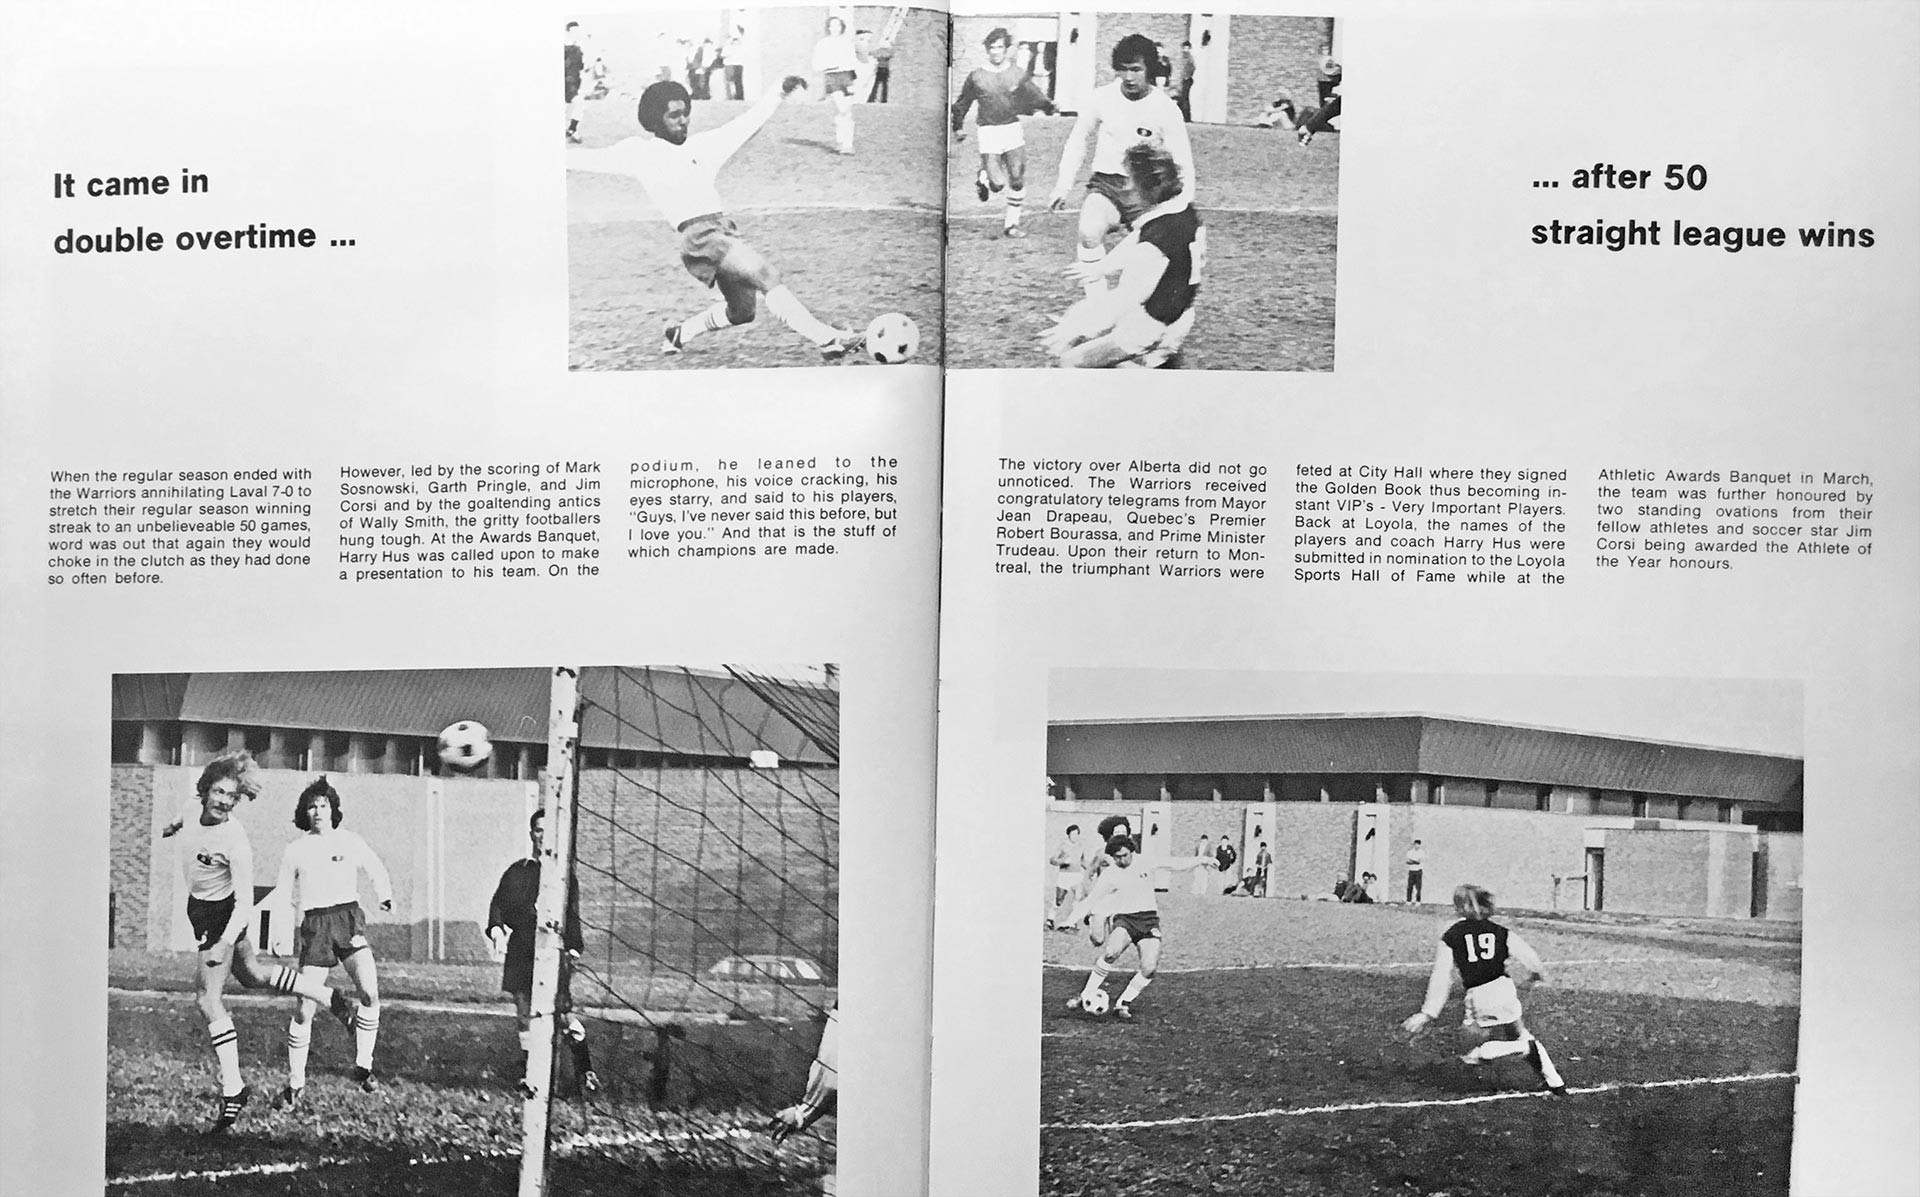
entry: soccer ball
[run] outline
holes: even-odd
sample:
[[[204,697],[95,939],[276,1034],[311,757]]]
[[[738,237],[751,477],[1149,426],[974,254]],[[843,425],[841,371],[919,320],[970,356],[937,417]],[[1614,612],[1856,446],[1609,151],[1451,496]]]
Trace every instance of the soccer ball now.
[[[464,772],[475,770],[486,762],[492,753],[492,746],[488,729],[479,722],[463,720],[446,727],[438,736],[437,751],[442,765]]]
[[[1109,1010],[1109,997],[1104,989],[1098,989],[1082,1001],[1082,1007],[1089,1014],[1097,1016],[1103,1015]]]
[[[917,350],[919,339],[918,327],[912,319],[901,313],[886,313],[877,317],[870,323],[866,332],[866,346],[873,360],[882,364],[896,364],[910,358]]]

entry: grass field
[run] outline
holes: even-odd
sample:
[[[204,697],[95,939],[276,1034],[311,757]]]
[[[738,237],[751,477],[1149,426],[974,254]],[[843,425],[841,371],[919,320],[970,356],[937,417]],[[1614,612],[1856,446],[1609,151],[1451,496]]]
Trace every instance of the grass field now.
[[[1125,1024],[1066,1011],[1093,953],[1082,934],[1047,933],[1043,991],[1042,1192],[1050,1194],[1248,1194],[1485,1197],[1495,1195],[1786,1194],[1798,1025],[1798,927],[1516,916],[1505,919],[1544,955],[1552,980],[1526,996],[1527,1024],[1551,1050],[1570,1088],[1567,1097],[1547,1097],[1526,1065],[1508,1060],[1474,1069],[1455,1058],[1473,1042],[1459,1027],[1458,995],[1435,1026],[1411,1040],[1397,1025],[1420,1006],[1442,911],[1164,895],[1167,944],[1160,977],[1136,1004],[1137,1021]],[[1131,954],[1107,986],[1115,994],[1130,975]]]
[[[316,1021],[305,1107],[297,1112],[272,1110],[268,1099],[284,1084],[287,1001],[230,992],[244,1072],[257,1097],[233,1132],[205,1138],[219,1088],[203,1024],[186,985],[193,963],[190,956],[115,952],[110,963],[106,1173],[109,1192],[131,1194],[461,1194],[473,1197],[514,1193],[519,1167],[522,1103],[515,1088],[524,1066],[508,1004],[494,992],[498,966],[382,964],[384,1014],[375,1065],[383,1083],[378,1093],[364,1094],[347,1079],[353,1053],[348,1035],[324,1015]],[[655,1094],[657,1036],[645,1025],[589,1019],[589,1035],[604,1090],[583,1100],[565,1066],[553,1112],[554,1191],[581,1195],[652,1193],[707,1197],[812,1193],[833,1164],[833,1120],[776,1149],[762,1131],[769,1110],[798,1096],[819,1026],[758,1020],[689,1023],[672,1043],[664,1094]]]
[[[843,157],[834,150],[830,104],[804,102],[784,105],[720,173],[717,188],[746,240],[765,253],[790,287],[817,317],[840,328],[863,328],[875,315],[896,310],[913,318],[921,330],[919,360],[938,364],[942,353],[941,236],[944,138],[941,110],[865,104],[856,110],[856,155]],[[678,356],[659,353],[664,326],[695,314],[719,298],[689,275],[680,262],[677,235],[660,217],[637,180],[571,170],[568,179],[570,314],[569,366],[574,370],[687,369],[820,365],[818,351],[762,310],[754,324],[704,336]],[[610,99],[589,104],[581,129],[585,145],[596,148],[639,133],[630,101]],[[745,109],[745,104],[716,101],[695,104],[694,133],[716,127]]]
[[[1190,129],[1199,181],[1197,204],[1208,230],[1208,259],[1194,330],[1180,357],[1185,368],[1279,371],[1333,370],[1339,144],[1337,135],[1303,149],[1290,134],[1245,127],[1194,125]],[[948,158],[947,363],[950,367],[1043,367],[1055,364],[1035,340],[1081,293],[1060,271],[1074,260],[1080,188],[1073,189],[1066,212],[1044,213],[1072,119],[1036,117],[1025,121],[1028,161],[1026,239],[1012,241],[1001,236],[1001,198],[980,204],[972,187],[979,160],[972,129]]]

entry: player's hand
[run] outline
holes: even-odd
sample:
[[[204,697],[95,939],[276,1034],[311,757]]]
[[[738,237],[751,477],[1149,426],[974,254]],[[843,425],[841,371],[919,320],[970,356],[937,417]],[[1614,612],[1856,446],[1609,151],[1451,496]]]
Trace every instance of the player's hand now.
[[[1418,1012],[1404,1021],[1402,1025],[1403,1030],[1410,1035],[1417,1034],[1430,1024],[1432,1019],[1423,1012]]]
[[[774,1143],[778,1144],[807,1125],[804,1106],[794,1105],[783,1109],[775,1113],[769,1121],[768,1131]]]
[[[1067,202],[1067,194],[1063,189],[1055,192],[1050,196],[1047,207],[1048,212],[1060,212],[1065,210]]]
[[[393,908],[393,903],[391,899],[380,901],[380,910],[384,912],[390,912]]]
[[[162,838],[169,838],[181,831],[184,825],[184,821],[177,819],[162,827],[161,834]]]
[[[1081,285],[1093,284],[1104,280],[1106,276],[1104,259],[1100,262],[1083,262],[1077,261],[1062,268],[1062,275]],[[1210,858],[1197,858],[1187,867],[1214,866],[1218,863]]]
[[[564,953],[566,960],[570,963],[577,962],[581,957],[581,952],[579,949],[567,948]]]

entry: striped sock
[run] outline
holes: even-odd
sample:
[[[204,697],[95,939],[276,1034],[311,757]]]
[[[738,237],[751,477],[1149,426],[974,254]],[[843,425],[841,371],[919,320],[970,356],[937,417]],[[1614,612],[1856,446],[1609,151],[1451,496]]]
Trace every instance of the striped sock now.
[[[208,1024],[208,1032],[220,1073],[223,1094],[233,1094],[243,1088],[238,1055],[237,1034],[231,1017],[223,1017],[217,1021]]]
[[[362,1004],[355,1015],[354,1027],[355,1035],[355,1063],[360,1068],[371,1069],[374,1049],[378,1033],[380,1018],[379,1007]]]
[[[288,1074],[288,1087],[296,1089],[303,1087],[306,1082],[306,1069],[312,1034],[312,1023],[293,1020],[289,1023],[287,1036]]]
[[[1528,1039],[1529,1046],[1528,1061],[1542,1077],[1543,1081],[1551,1088],[1558,1089],[1564,1087],[1564,1081],[1547,1052],[1543,1044],[1529,1034]]]
[[[814,317],[796,296],[784,284],[765,292],[766,307],[787,327],[817,345],[824,345],[838,336],[838,331]]]
[[[1004,227],[1010,229],[1018,226],[1023,216],[1025,193],[1024,188],[1009,188],[1006,197],[1006,206],[1003,219]]]
[[[731,326],[726,303],[722,301],[715,304],[683,322],[679,327],[680,341],[684,344],[705,333],[719,331]]]
[[[1105,981],[1112,970],[1109,962],[1103,957],[1096,961],[1091,970],[1081,993],[1081,997],[1083,1001],[1090,997],[1104,986]]]
[[[1132,1002],[1151,982],[1151,978],[1141,973],[1136,973],[1130,980],[1119,998],[1119,1002],[1123,1004]]]
[[[275,992],[283,995],[295,993],[298,982],[298,972],[294,968],[282,965],[278,965],[267,970],[265,986]]]

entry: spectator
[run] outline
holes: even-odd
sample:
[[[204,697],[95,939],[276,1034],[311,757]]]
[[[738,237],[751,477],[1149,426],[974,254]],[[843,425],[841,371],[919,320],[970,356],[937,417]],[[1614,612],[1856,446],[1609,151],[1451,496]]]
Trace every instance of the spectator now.
[[[1421,839],[1414,838],[1404,858],[1406,873],[1405,901],[1409,903],[1422,902],[1423,882],[1423,847]]]

